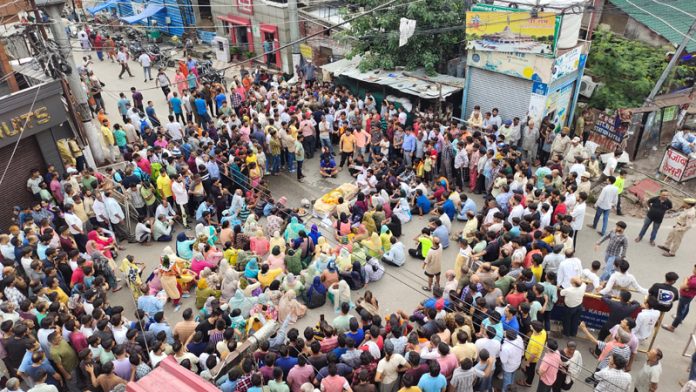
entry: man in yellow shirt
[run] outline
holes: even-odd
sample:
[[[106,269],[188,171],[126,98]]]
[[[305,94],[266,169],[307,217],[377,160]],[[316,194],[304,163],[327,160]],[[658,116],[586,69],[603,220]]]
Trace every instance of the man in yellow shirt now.
[[[169,203],[174,203],[173,196],[171,188],[171,184],[172,182],[169,176],[167,175],[166,170],[162,170],[159,175],[156,182],[158,191],[162,199],[167,199]]]
[[[623,214],[621,210],[621,198],[624,187],[627,171],[624,169],[622,169],[616,179],[613,185],[618,189],[618,194],[617,198],[616,211],[617,215],[621,216]]]
[[[113,153],[113,146],[115,145],[115,141],[113,133],[109,127],[109,123],[108,119],[104,119],[102,123],[101,129],[102,137],[102,145],[104,152],[105,157],[110,161],[116,161]]]
[[[541,358],[547,338],[546,331],[542,322],[536,320],[531,323],[531,329],[532,333],[528,342],[525,354],[526,366],[525,370],[526,378],[518,380],[517,384],[526,387],[531,387],[535,374],[536,367],[538,362]]]
[[[356,142],[355,136],[352,133],[352,129],[348,128],[341,137],[339,141],[339,147],[341,154],[341,158],[339,167],[342,168],[346,162],[351,163],[354,150],[355,150]]]

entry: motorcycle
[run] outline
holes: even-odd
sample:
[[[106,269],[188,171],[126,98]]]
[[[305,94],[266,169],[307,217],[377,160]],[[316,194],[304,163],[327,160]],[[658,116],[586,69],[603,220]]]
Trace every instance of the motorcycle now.
[[[200,62],[198,66],[200,78],[201,83],[215,83],[224,84],[225,82],[224,74],[225,72],[224,70],[220,71],[214,68],[211,61],[207,60]]]
[[[141,54],[145,52],[145,49],[139,41],[135,40],[131,40],[128,45],[128,49],[130,56],[131,59],[137,59],[139,58]]]

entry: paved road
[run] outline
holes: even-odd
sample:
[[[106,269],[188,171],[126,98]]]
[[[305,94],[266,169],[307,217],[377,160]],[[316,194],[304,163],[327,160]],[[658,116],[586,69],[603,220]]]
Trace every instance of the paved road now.
[[[625,216],[621,219],[628,223],[627,234],[630,240],[627,258],[632,264],[631,271],[645,288],[661,280],[667,271],[675,271],[683,277],[690,272],[696,261],[696,230],[688,234],[676,258],[667,259],[661,256],[661,251],[650,246],[647,241],[637,244],[632,241],[642,225],[642,219]],[[425,298],[425,292],[419,288],[426,282],[419,261],[410,258],[402,268],[386,266],[386,274],[382,280],[368,286],[379,300],[382,313],[389,313],[398,309],[411,310]],[[129,96],[129,88],[134,85],[143,92],[146,101],[153,100],[159,117],[164,120],[168,114],[162,91],[154,86],[154,82],[142,83],[140,66],[132,62],[130,67],[136,77],[118,80],[119,65],[108,62],[98,62],[94,56],[96,63],[93,68],[97,76],[106,84],[104,96],[110,119],[115,123],[122,121],[117,111],[116,102],[119,92],[123,91]],[[290,206],[298,206],[301,199],[314,199],[342,183],[351,180],[347,172],[343,172],[335,179],[322,179],[318,174],[318,157],[305,162],[305,173],[307,177],[304,183],[298,183],[293,174],[284,173],[277,177],[267,177],[274,197],[287,196]],[[693,328],[696,315],[691,314],[683,325],[673,334],[663,330],[659,333],[655,345],[664,351],[663,373],[659,391],[679,391],[678,381],[686,379],[689,360],[681,355]],[[579,236],[577,253],[586,268],[594,259],[603,260],[602,253],[594,253],[593,246],[598,237],[597,232],[584,228]],[[147,264],[146,275],[158,264],[158,258],[164,243],[148,247],[129,245],[122,255],[131,254]],[[419,218],[404,226],[402,241],[408,246],[412,246],[412,240],[427,222],[427,217]],[[328,306],[314,310],[295,326],[301,330],[317,322],[323,312],[329,320],[333,317],[333,310]],[[132,314],[134,303],[126,289],[111,296],[111,302],[125,307],[127,314]],[[586,350],[586,343],[580,342],[586,370],[583,374],[584,379],[597,363]],[[456,254],[456,245],[444,251],[443,270],[452,269]],[[674,219],[669,219],[664,222],[658,237],[658,243],[663,242]],[[167,305],[167,317],[171,325],[181,319],[181,312],[174,313],[171,305]],[[635,377],[645,360],[641,353],[636,360],[632,373]],[[573,390],[584,391],[592,389],[577,380]],[[589,208],[586,223],[593,218],[594,210]],[[193,305],[193,298],[183,301],[184,307]],[[612,225],[619,219],[613,214],[609,220]],[[480,207],[482,202],[479,196],[472,196]],[[461,223],[454,223],[453,230],[461,229]],[[79,62],[82,54],[78,52],[75,57]],[[173,80],[174,71],[170,69],[168,73]],[[674,310],[664,320],[670,320]],[[234,70],[228,70],[227,75],[232,75]],[[360,293],[354,293],[354,300]]]

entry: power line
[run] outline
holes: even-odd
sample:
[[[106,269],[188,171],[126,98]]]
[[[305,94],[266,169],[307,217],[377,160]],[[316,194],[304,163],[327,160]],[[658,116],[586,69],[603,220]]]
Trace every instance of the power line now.
[[[17,141],[16,141],[6,167],[3,172],[0,178],[0,185],[2,184],[11,165],[13,159],[16,153],[19,144],[22,139],[22,137],[31,116],[27,116],[18,136]],[[33,112],[34,107],[38,97],[42,84],[37,86],[35,94],[30,107],[29,112]]]

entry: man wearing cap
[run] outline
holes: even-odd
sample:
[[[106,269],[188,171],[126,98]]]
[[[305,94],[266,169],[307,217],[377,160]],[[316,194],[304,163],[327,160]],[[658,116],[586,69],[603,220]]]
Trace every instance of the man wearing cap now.
[[[694,224],[696,217],[696,198],[684,198],[685,210],[680,213],[675,224],[670,232],[664,245],[658,246],[660,249],[664,250],[663,256],[668,257],[674,257],[680,245],[684,235]]]
[[[577,157],[585,158],[587,154],[581,142],[580,138],[576,136],[570,142],[570,144],[563,159],[564,165],[564,171],[567,173],[572,165],[577,162]]]

